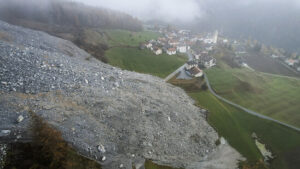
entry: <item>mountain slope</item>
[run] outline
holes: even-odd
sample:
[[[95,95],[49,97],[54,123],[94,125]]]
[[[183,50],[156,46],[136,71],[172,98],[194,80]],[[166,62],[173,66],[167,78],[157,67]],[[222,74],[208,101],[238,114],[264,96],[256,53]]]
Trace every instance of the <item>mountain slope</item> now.
[[[67,26],[84,28],[85,27],[93,28],[112,29],[125,29],[133,31],[138,31],[142,30],[142,26],[141,22],[137,19],[127,14],[103,8],[97,7],[93,7],[85,5],[80,3],[74,2],[67,0],[38,0],[40,1],[32,0],[23,1],[21,0],[10,0],[9,2],[5,0],[0,0],[0,17],[4,20],[11,22],[18,22],[18,20],[24,20],[53,25]]]
[[[0,130],[11,130],[11,134],[1,135],[0,140],[12,141],[16,139],[16,135],[22,135],[20,140],[31,137],[28,128],[30,121],[28,111],[34,111],[61,132],[65,140],[73,146],[82,154],[101,162],[104,168],[117,168],[123,163],[125,168],[131,169],[133,163],[137,166],[143,163],[144,159],[151,159],[159,163],[180,167],[201,168],[200,166],[216,166],[213,168],[234,168],[240,155],[227,144],[216,146],[218,135],[207,123],[204,115],[198,108],[193,105],[193,101],[180,89],[165,83],[161,79],[151,76],[121,70],[105,64],[94,59],[88,59],[91,56],[68,41],[53,37],[47,34],[10,25],[0,21],[0,75],[1,79],[0,88]],[[16,123],[16,119],[21,115],[25,118],[20,123]],[[223,157],[219,154],[226,154],[226,158]]]
[[[72,2],[68,0],[29,0],[25,1],[21,0],[12,0],[8,1],[4,0],[0,0],[0,19],[15,25],[19,25],[28,28],[43,31],[55,36],[71,41],[81,48],[85,50],[96,58],[106,63],[107,59],[104,55],[105,50],[109,47],[105,40],[108,38],[102,29],[122,29],[132,31],[140,31],[143,29],[142,24],[139,20],[127,14],[99,7],[93,7],[85,5],[81,3]]]

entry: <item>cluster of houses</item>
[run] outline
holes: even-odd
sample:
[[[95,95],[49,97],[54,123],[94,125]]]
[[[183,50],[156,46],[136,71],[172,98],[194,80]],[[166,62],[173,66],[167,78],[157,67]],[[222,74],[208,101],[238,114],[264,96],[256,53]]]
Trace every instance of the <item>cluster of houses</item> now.
[[[152,51],[157,55],[159,55],[163,53],[164,52],[169,55],[175,55],[178,53],[185,53],[189,50],[190,50],[192,44],[189,40],[189,38],[187,38],[185,33],[181,31],[177,31],[179,32],[166,32],[163,37],[160,37],[156,40],[151,40],[145,43],[141,43],[140,48],[142,49],[146,48],[151,50]]]
[[[208,55],[208,53],[204,53],[204,52],[200,54],[193,54],[193,59],[187,62],[186,67],[185,65],[185,70],[188,75],[196,77],[200,77],[203,76],[203,70],[201,69],[207,69],[212,67],[216,65],[216,59]]]
[[[175,55],[178,53],[187,53],[195,43],[200,41],[203,42],[208,50],[212,50],[212,45],[217,43],[218,37],[218,32],[216,31],[213,35],[209,34],[205,37],[199,34],[192,34],[190,30],[170,30],[165,27],[161,27],[161,28],[154,30],[156,31],[163,35],[163,36],[155,40],[153,39],[145,43],[141,43],[140,46],[141,50],[146,48],[150,50],[157,55],[161,55],[159,54],[165,53],[169,55]]]
[[[208,69],[216,65],[216,59],[209,55],[209,51],[213,50],[213,47],[217,44],[218,38],[218,31],[217,31],[213,34],[209,34],[203,38],[204,37],[198,36],[193,38],[192,41],[196,41],[198,43],[197,48],[193,48],[191,51],[192,55],[192,58],[190,58],[190,61],[188,61],[185,67],[185,70],[188,75],[195,77],[199,77],[203,76],[203,69]]]
[[[185,70],[191,75],[197,77],[202,76],[203,73],[201,69],[209,68],[216,65],[216,59],[208,55],[208,52],[212,50],[217,42],[219,42],[223,44],[230,45],[234,48],[235,52],[235,56],[234,61],[241,66],[246,65],[247,67],[244,57],[247,53],[245,44],[240,43],[236,41],[230,41],[224,38],[218,38],[218,30],[213,33],[209,33],[205,35],[201,34],[194,34],[187,30],[180,30],[170,29],[166,27],[160,26],[161,27],[156,26],[148,25],[147,29],[158,32],[163,35],[156,40],[151,40],[147,42],[140,45],[142,49],[146,48],[151,50],[157,55],[165,53],[169,55],[175,55],[178,53],[185,53],[189,52],[189,51],[193,53],[193,59],[187,63]],[[277,59],[283,62],[292,68],[300,72],[300,58],[296,59],[288,58],[284,56],[271,55],[272,58]],[[196,51],[193,47],[196,43],[200,43],[201,49]]]
[[[188,53],[192,56],[186,64],[185,71],[188,75],[196,77],[202,77],[203,73],[202,69],[211,67],[216,65],[216,60],[208,54],[213,48],[218,41],[218,31],[204,35],[202,34],[194,34],[188,30],[178,30],[172,29],[165,27],[158,28],[154,28],[151,30],[158,32],[163,35],[155,40],[151,40],[145,43],[141,43],[140,46],[141,49],[147,49],[151,50],[154,54],[159,55],[165,53],[169,55],[175,55],[178,53]],[[198,50],[194,50],[192,46],[202,46]]]

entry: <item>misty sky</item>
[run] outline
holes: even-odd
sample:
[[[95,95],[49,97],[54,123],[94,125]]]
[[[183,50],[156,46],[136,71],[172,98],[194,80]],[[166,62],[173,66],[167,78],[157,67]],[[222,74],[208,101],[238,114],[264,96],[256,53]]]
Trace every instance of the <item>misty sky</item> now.
[[[259,5],[264,5],[268,4],[273,6],[274,5],[283,5],[287,4],[296,6],[300,6],[300,0],[73,0],[78,1],[91,5],[96,6],[100,6],[120,11],[125,12],[141,19],[147,20],[152,19],[158,19],[166,21],[179,21],[188,22],[192,21],[196,18],[200,18],[205,17],[208,11],[212,10],[214,8],[226,8],[239,7],[243,8],[248,6]]]
[[[74,0],[92,5],[96,5],[101,6],[120,11],[122,11],[137,17],[148,20],[149,19],[160,19],[165,18],[162,20],[171,21],[178,19],[182,21],[190,21],[202,15],[200,7],[197,2],[197,0],[108,0]]]

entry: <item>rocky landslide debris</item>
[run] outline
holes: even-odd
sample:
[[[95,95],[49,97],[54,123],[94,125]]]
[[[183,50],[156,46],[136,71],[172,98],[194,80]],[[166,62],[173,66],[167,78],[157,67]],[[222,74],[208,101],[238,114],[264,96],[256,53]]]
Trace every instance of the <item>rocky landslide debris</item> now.
[[[104,168],[132,168],[132,164],[142,167],[145,159],[151,159],[156,162],[177,167],[185,167],[196,162],[205,161],[217,148],[215,143],[218,138],[217,134],[205,120],[205,115],[198,108],[193,105],[193,101],[181,89],[165,83],[162,79],[151,76],[122,70],[93,59],[85,60],[91,56],[84,51],[74,46],[71,42],[50,36],[45,33],[14,26],[0,21],[0,31],[10,37],[13,41],[9,42],[0,39],[0,128],[1,132],[0,139],[4,139],[9,134],[12,140],[17,138],[21,140],[30,137],[28,133],[29,119],[28,111],[34,111],[56,128],[62,132],[64,138],[82,154],[101,162]],[[22,112],[21,116],[14,112]],[[232,162],[237,160],[233,157]]]

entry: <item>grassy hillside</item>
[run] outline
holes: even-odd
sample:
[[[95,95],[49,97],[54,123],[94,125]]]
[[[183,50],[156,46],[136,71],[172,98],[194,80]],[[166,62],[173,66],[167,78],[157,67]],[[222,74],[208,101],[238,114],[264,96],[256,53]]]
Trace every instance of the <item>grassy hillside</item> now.
[[[299,103],[300,97],[300,80],[288,78],[267,75],[259,73],[244,69],[227,69],[215,68],[206,71],[211,84],[213,88],[217,93],[226,98],[234,102],[250,109],[271,117],[278,120],[282,121],[295,126],[300,127],[300,107]]]
[[[119,47],[115,47],[117,48],[113,48],[109,49],[106,53],[106,57],[108,58],[108,63],[114,66],[120,67],[120,68],[132,71],[149,74],[164,78],[165,77],[171,73],[179,67],[184,64],[184,63],[187,59],[187,57],[183,55],[176,55],[170,56],[166,54],[159,55],[155,55],[154,53],[149,50],[141,50],[137,48]]]
[[[256,146],[254,140],[251,136],[254,131],[261,141],[274,153],[276,157],[271,164],[271,168],[279,169],[290,168],[296,168],[300,165],[297,159],[300,159],[300,133],[285,127],[269,121],[261,119],[255,116],[250,115],[225,103],[222,102],[212,95],[209,91],[203,90],[198,85],[203,83],[200,79],[187,81],[171,79],[172,84],[182,87],[196,101],[196,105],[209,110],[208,121],[218,132],[220,136],[224,137],[228,140],[229,144],[239,151],[248,161],[245,165],[255,165],[259,168],[265,168],[261,161],[262,161],[262,156]]]
[[[252,163],[261,159],[262,158],[258,150],[255,145],[255,143],[251,136],[252,133],[255,132],[261,140],[275,154],[276,158],[272,163],[271,168],[276,168],[280,169],[289,168],[295,168],[299,167],[299,162],[295,159],[300,159],[300,133],[282,126],[269,121],[264,120],[248,114],[245,112],[236,109],[220,101],[207,91],[205,92],[199,92],[189,93],[197,102],[197,104],[209,110],[210,114],[209,113],[208,119],[209,123],[217,130],[220,135],[225,137],[231,145],[235,148]]]
[[[212,55],[217,58],[217,67],[207,70],[206,71],[212,87],[217,93],[227,99],[257,112],[289,124],[300,127],[300,105],[298,104],[300,99],[300,79],[294,78],[290,78],[277,75],[268,74],[243,68],[234,67],[229,64],[230,59],[228,59],[232,52],[226,49],[218,48]]]
[[[153,39],[157,39],[159,36],[159,34],[157,33],[148,31],[134,32],[123,30],[107,30],[106,32],[109,37],[110,37],[109,42],[109,46],[118,46],[122,45],[129,46],[139,46],[140,43],[143,42]]]
[[[8,1],[4,0],[0,0],[0,19],[13,23],[19,20],[33,21],[45,24],[51,25],[72,27],[76,29],[85,28],[117,29],[124,29],[132,31],[140,31],[143,29],[142,22],[136,18],[124,13],[100,7],[96,7],[90,6],[80,3],[74,1],[62,0],[45,0],[41,3],[40,1],[32,0],[21,1],[19,0],[12,0]]]

